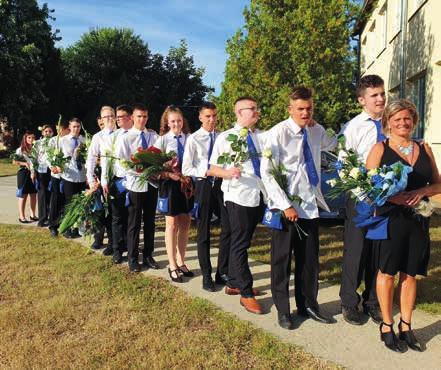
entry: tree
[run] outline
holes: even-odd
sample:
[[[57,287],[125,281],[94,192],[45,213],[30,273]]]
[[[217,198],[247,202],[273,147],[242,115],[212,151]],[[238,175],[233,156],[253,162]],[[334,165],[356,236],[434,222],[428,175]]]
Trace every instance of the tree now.
[[[244,11],[245,27],[237,32],[227,43],[228,58],[225,71],[225,78],[218,101],[221,120],[224,128],[235,120],[232,108],[234,100],[241,95],[251,95],[255,97],[262,111],[261,127],[269,128],[286,117],[286,108],[290,91],[294,85],[303,84],[314,87],[315,118],[324,125],[335,127],[347,120],[355,106],[352,81],[355,68],[355,56],[350,45],[350,28],[357,6],[349,0],[251,0],[250,8]]]
[[[47,20],[53,19],[50,15],[53,11],[48,9],[46,3],[40,8],[35,0],[0,0],[0,115],[7,116],[10,124],[16,128],[35,127],[46,117],[52,98],[59,96],[58,85],[53,83],[60,74],[60,60],[59,53],[53,44],[59,39],[57,35],[58,30],[53,32]]]

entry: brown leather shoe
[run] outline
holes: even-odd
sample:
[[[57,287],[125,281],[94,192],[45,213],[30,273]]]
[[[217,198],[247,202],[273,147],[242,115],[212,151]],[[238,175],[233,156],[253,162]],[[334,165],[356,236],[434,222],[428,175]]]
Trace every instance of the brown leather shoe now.
[[[255,314],[262,314],[263,312],[260,305],[254,297],[249,298],[243,297],[241,297],[240,300],[240,304],[248,311]]]
[[[238,288],[234,288],[226,286],[225,287],[225,294],[230,295],[239,295],[240,293],[240,289]],[[259,290],[253,288],[252,291],[254,296],[258,296],[260,295],[260,291],[257,291]]]

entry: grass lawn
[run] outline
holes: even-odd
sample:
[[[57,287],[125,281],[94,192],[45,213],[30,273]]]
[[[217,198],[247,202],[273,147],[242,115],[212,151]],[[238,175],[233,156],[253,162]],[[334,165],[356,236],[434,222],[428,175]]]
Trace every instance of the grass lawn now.
[[[0,364],[0,368],[171,368],[235,368],[239,369],[254,368],[332,368],[333,365],[314,358],[296,347],[284,344],[272,336],[221,311],[205,300],[192,298],[162,279],[131,274],[125,268],[113,266],[109,258],[99,256],[77,243],[61,239],[54,240],[48,238],[47,230],[31,229],[15,226],[0,225]]]
[[[428,276],[421,279],[418,283],[417,296],[417,307],[427,312],[441,314],[441,216],[435,214],[431,219],[431,255],[429,265]],[[341,269],[343,250],[343,226],[329,221],[324,221],[320,227],[320,279],[332,284],[340,284]],[[255,260],[265,263],[270,263],[270,245],[271,235],[269,229],[259,224],[256,230],[250,250],[250,257]],[[215,236],[213,245],[218,246],[218,237],[220,229],[215,227],[212,232]],[[194,225],[189,236],[195,241],[196,231]]]
[[[13,165],[11,159],[7,158],[0,158],[0,177],[15,175],[17,173],[18,167],[17,165]]]

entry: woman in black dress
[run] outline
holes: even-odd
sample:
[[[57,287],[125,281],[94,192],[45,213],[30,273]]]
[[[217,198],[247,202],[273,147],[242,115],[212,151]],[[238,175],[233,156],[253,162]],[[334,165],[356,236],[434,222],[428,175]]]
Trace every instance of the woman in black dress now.
[[[191,179],[183,177],[182,173],[178,172],[176,173],[166,173],[163,181],[161,181],[159,192],[159,202],[162,199],[167,199],[168,205],[168,210],[164,210],[166,222],[165,235],[165,241],[167,253],[169,261],[169,274],[172,281],[177,282],[183,282],[182,275],[188,277],[194,276],[193,272],[189,270],[185,263],[185,255],[188,242],[188,234],[191,220],[189,213],[192,209],[194,204],[194,198],[188,194],[186,196],[183,191],[183,180],[191,181]],[[154,146],[165,152],[175,152],[177,155],[179,172],[181,170],[182,160],[187,138],[189,131],[187,122],[184,118],[182,111],[178,108],[174,106],[168,106],[161,117],[160,131],[160,135]]]
[[[21,223],[26,223],[38,221],[38,217],[36,215],[36,203],[37,199],[36,197],[37,191],[34,185],[35,175],[36,169],[32,168],[32,164],[29,156],[31,152],[33,144],[35,140],[35,136],[32,132],[26,131],[22,138],[20,147],[16,151],[16,156],[13,163],[19,166],[17,174],[17,190],[16,195],[18,199],[19,221]],[[30,199],[30,210],[31,212],[30,221],[27,220],[25,216],[25,211],[28,194]]]
[[[431,196],[441,192],[441,181],[432,151],[426,143],[419,143],[410,139],[418,121],[418,116],[415,105],[406,99],[391,102],[386,108],[382,118],[383,130],[389,138],[385,141],[378,143],[373,147],[367,159],[366,165],[368,169],[376,168],[384,164],[389,165],[399,161],[406,165],[412,166],[413,170],[408,176],[408,181],[406,190],[388,199],[387,203],[382,207],[377,208],[377,215],[383,215],[389,217],[388,238],[374,243],[375,252],[379,262],[379,268],[376,285],[378,298],[384,321],[380,324],[381,339],[389,349],[398,352],[403,352],[407,349],[398,339],[393,330],[393,316],[392,311],[394,287],[394,277],[399,272],[399,280],[400,320],[398,326],[400,339],[406,342],[408,347],[417,351],[421,351],[422,347],[413,334],[411,327],[411,321],[416,295],[416,275],[427,275],[430,242],[429,233],[429,218],[416,214],[414,207]]]

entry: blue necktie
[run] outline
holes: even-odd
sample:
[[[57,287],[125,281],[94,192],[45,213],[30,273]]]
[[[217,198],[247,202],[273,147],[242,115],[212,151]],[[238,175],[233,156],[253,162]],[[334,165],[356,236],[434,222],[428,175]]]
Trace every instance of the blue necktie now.
[[[381,120],[377,120],[371,119],[374,123],[376,127],[377,133],[377,142],[380,142],[386,140],[386,138],[384,134],[382,132],[381,124]]]
[[[78,155],[75,161],[78,169],[79,170],[81,171],[82,168],[82,164],[80,159]],[[73,141],[74,141],[73,148],[74,150],[78,147],[79,143],[78,137],[72,137]]]
[[[259,159],[257,151],[251,136],[250,132],[248,132],[247,139],[248,152],[253,166],[254,172],[256,176],[261,177],[260,170],[260,159]]]
[[[209,133],[209,135],[210,140],[209,142],[208,157],[208,168],[210,168],[210,164],[209,163],[212,153],[214,145],[214,132]]]
[[[304,128],[301,131],[303,135],[303,153],[304,159],[306,166],[307,173],[309,181],[312,186],[317,186],[319,182],[319,179],[315,166],[311,150],[308,143],[307,136],[307,132]]]
[[[141,143],[142,149],[147,149],[148,146],[147,141],[145,137],[144,132],[142,132],[140,133]]]
[[[179,136],[174,136],[177,142],[178,156],[179,165],[181,168],[183,159],[184,152],[184,148],[180,140],[179,140],[181,137],[181,135],[177,135]]]

